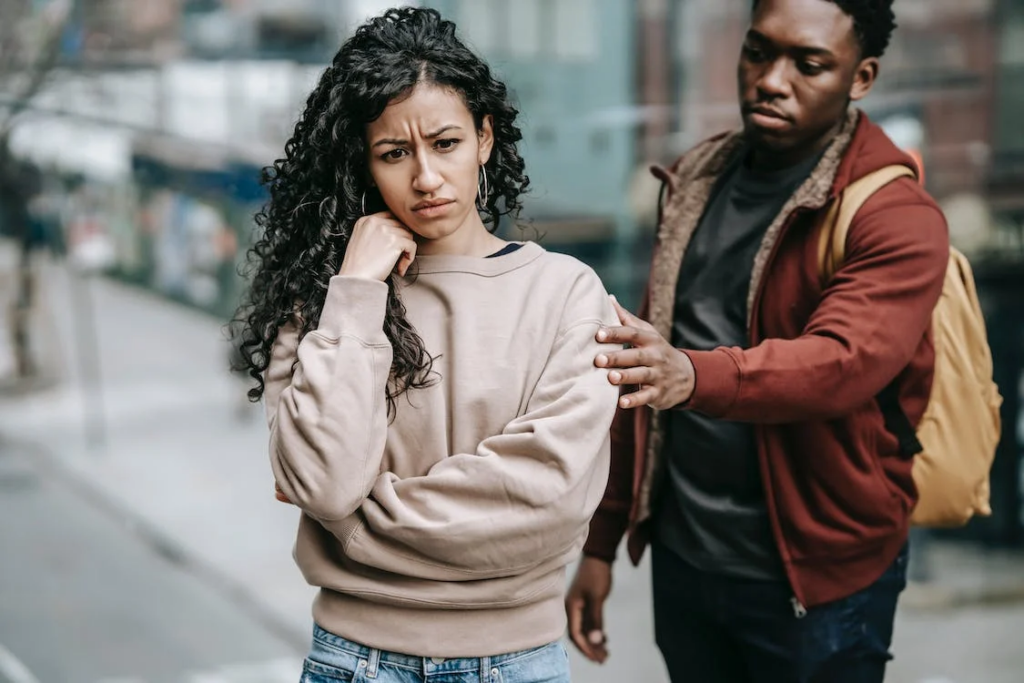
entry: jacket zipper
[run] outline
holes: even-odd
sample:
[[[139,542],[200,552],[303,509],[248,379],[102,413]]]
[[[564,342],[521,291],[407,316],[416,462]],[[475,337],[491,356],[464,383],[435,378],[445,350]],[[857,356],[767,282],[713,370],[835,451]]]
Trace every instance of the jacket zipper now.
[[[758,314],[768,275],[768,271],[775,259],[784,237],[802,213],[808,212],[808,207],[798,206],[793,211],[788,218],[771,250],[766,266],[753,301],[748,320],[748,342],[753,345],[755,327],[758,321]],[[785,537],[778,522],[778,510],[774,498],[774,491],[770,490],[770,484],[768,468],[764,463],[763,450],[764,446],[762,438],[758,438],[759,446],[759,461],[762,461],[762,475],[764,479],[763,485],[765,489],[766,503],[772,518],[772,527],[778,543],[783,547],[787,546]],[[808,613],[807,608],[796,595],[798,591],[793,574],[787,567],[787,575],[794,593],[790,600],[794,616],[798,620],[804,619]]]

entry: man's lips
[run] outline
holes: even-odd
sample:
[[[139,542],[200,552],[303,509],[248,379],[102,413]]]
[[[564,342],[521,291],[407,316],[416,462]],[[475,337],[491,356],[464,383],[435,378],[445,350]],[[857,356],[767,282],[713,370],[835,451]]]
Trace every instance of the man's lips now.
[[[750,115],[757,115],[761,117],[780,120],[780,121],[791,122],[791,117],[777,110],[770,107],[760,106],[755,105],[746,107],[746,113]]]
[[[781,112],[769,107],[759,106],[745,108],[745,118],[748,123],[761,130],[767,133],[781,133],[790,127],[793,122],[792,118]]]

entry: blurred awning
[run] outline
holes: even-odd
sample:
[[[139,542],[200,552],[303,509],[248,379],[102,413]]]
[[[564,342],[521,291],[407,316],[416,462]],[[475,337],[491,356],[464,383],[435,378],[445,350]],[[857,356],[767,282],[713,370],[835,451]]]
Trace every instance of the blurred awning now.
[[[18,123],[12,132],[11,147],[14,154],[43,168],[53,168],[65,173],[78,173],[90,178],[105,181],[114,181],[126,178],[131,174],[132,131],[68,118],[44,116],[28,118]]]

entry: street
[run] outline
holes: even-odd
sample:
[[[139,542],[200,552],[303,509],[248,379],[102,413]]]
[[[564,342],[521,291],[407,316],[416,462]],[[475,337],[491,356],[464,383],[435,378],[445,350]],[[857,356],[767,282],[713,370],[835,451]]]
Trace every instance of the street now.
[[[55,682],[65,683],[134,682],[139,683],[297,681],[301,660],[296,650],[222,592],[194,574],[188,560],[132,526],[63,477],[40,466],[40,460],[8,443],[1,443],[0,452],[0,546],[0,606],[0,680],[6,683]]]

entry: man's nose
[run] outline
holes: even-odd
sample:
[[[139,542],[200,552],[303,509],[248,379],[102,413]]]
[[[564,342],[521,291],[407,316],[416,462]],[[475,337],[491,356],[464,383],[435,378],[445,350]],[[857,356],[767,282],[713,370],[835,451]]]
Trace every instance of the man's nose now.
[[[767,65],[756,84],[760,95],[767,99],[786,98],[791,94],[791,83],[788,62],[783,59],[778,59]]]

